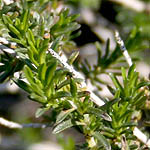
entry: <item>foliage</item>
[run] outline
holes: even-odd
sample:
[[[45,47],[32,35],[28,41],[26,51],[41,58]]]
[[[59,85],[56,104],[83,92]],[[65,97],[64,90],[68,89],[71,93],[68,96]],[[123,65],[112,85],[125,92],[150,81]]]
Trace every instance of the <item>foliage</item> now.
[[[13,49],[15,53],[15,56],[5,51],[0,55],[2,65],[0,67],[0,83],[10,80],[13,80],[19,87],[27,92],[29,99],[41,104],[41,107],[36,110],[35,117],[41,117],[46,111],[51,110],[53,120],[50,122],[53,126],[53,133],[57,134],[69,128],[74,127],[85,136],[86,142],[82,145],[78,145],[75,147],[82,149],[100,150],[122,149],[122,140],[126,141],[128,149],[135,149],[139,148],[138,141],[133,134],[134,127],[138,125],[139,120],[133,117],[135,115],[135,111],[141,111],[145,106],[147,99],[146,90],[142,87],[148,87],[150,82],[141,80],[136,70],[136,66],[132,65],[127,72],[127,66],[121,67],[121,76],[124,83],[120,83],[116,76],[118,74],[109,72],[110,77],[115,87],[107,86],[114,97],[111,99],[103,98],[106,104],[102,106],[98,106],[91,101],[90,92],[84,88],[81,87],[82,79],[74,77],[74,74],[64,67],[60,61],[53,57],[49,51],[50,47],[58,54],[70,51],[75,45],[72,39],[76,30],[81,26],[75,21],[78,15],[69,15],[69,9],[63,9],[59,12],[57,12],[58,3],[55,1],[31,1],[21,1],[13,3],[9,5],[1,4],[0,17],[0,36],[5,38],[10,42],[2,44]],[[97,52],[97,64],[92,67],[86,59],[84,62],[77,61],[76,68],[81,71],[82,71],[86,79],[90,79],[92,83],[100,89],[99,85],[96,83],[105,83],[97,76],[103,73],[108,74],[108,69],[120,70],[120,67],[115,65],[123,61],[125,64],[125,60],[119,58],[123,55],[118,46],[111,53],[109,46],[110,41],[108,40],[106,44],[106,47],[104,55],[102,54],[100,43],[96,42]],[[131,32],[126,41],[126,45],[129,52],[133,52],[144,47],[141,40],[139,28],[134,28]],[[60,142],[66,150],[71,147],[74,148],[75,146],[74,142],[70,139],[68,139],[69,143],[65,145],[61,139]],[[79,53],[75,53],[68,58],[68,63],[73,64]],[[19,72],[19,78],[15,77],[15,72]],[[16,42],[15,46],[9,43]]]

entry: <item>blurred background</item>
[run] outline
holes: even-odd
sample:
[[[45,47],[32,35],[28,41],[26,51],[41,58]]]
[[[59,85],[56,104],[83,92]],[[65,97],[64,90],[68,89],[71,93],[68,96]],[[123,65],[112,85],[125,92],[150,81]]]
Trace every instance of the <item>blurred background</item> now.
[[[130,56],[135,56],[141,60],[137,62],[137,69],[140,73],[141,77],[148,78],[150,71],[150,59],[149,61],[150,53],[150,0],[66,0],[60,1],[55,1],[57,8],[58,13],[63,7],[69,8],[71,14],[80,14],[80,16],[77,20],[81,26],[79,30],[81,33],[79,36],[74,38],[76,44],[73,50],[79,50],[81,59],[88,58],[91,64],[96,64],[96,58],[95,60],[97,54],[95,44],[96,40],[100,42],[102,49],[106,47],[106,42],[109,37],[110,41],[110,50],[112,51],[116,48],[116,43],[114,37],[114,31],[117,29],[120,33],[123,40],[126,41],[129,34],[134,28],[138,28],[140,31],[139,35],[142,40],[138,42],[141,44],[140,48],[134,48],[134,53]],[[15,130],[10,129],[0,126],[0,150],[64,150],[63,145],[67,145],[77,143],[82,143],[85,138],[72,128],[62,133],[62,135],[57,136],[52,134],[52,128],[40,129],[36,129],[30,128],[22,130]],[[35,102],[28,100],[26,93],[18,88],[17,86],[12,83],[8,82],[9,83],[0,84],[0,116],[19,123],[44,122],[44,118],[45,118],[51,113],[49,112],[43,117],[36,119],[35,116],[35,112],[39,105]],[[100,92],[101,95],[111,97],[111,96],[106,87],[102,85],[102,89]],[[109,82],[109,78],[105,75],[103,78]],[[51,3],[51,0],[44,0],[50,3]],[[9,3],[9,1],[5,1],[5,3]]]

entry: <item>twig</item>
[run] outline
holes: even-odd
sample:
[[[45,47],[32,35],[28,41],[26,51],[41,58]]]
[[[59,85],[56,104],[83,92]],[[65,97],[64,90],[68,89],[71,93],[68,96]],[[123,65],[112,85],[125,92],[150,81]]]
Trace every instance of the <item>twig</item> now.
[[[21,124],[7,120],[1,117],[0,118],[0,125],[2,125],[8,128],[15,129],[30,128],[44,128],[51,127],[51,125],[47,123],[43,124],[44,123],[33,123],[25,124]]]
[[[122,5],[133,10],[138,12],[142,12],[145,11],[150,12],[150,3],[148,3],[148,4],[142,1],[136,0],[109,0],[111,1]]]
[[[132,60],[130,56],[131,55],[129,55],[124,43],[124,42],[121,38],[118,31],[115,31],[115,35],[116,41],[120,47],[121,51],[122,51],[125,58],[129,66],[132,66],[133,62],[132,64]]]

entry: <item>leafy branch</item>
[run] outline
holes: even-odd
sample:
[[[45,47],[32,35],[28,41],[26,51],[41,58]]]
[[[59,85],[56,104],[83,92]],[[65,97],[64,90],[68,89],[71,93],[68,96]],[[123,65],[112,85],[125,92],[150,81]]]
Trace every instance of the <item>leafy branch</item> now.
[[[41,104],[41,107],[36,110],[35,117],[39,117],[49,110],[54,114],[51,122],[53,126],[53,133],[57,134],[69,128],[74,127],[85,136],[86,142],[83,146],[84,149],[98,150],[101,149],[109,150],[114,149],[122,149],[123,146],[129,149],[135,149],[139,148],[138,144],[135,144],[135,141],[141,140],[145,145],[149,146],[149,144],[136,134],[141,131],[136,127],[138,124],[138,120],[133,118],[134,110],[139,111],[144,107],[147,99],[146,91],[141,88],[150,86],[150,82],[140,80],[138,73],[135,68],[136,66],[132,62],[127,51],[134,47],[135,41],[138,42],[138,30],[134,29],[126,42],[127,49],[125,48],[124,43],[121,39],[118,34],[116,34],[118,45],[114,51],[110,53],[109,44],[109,40],[107,41],[105,53],[102,57],[100,44],[96,43],[98,55],[97,65],[92,70],[87,60],[86,65],[76,66],[77,69],[82,70],[86,78],[90,78],[91,82],[95,80],[101,82],[97,76],[101,73],[105,73],[108,68],[121,57],[122,51],[130,66],[127,73],[125,67],[121,67],[121,75],[123,80],[123,84],[119,82],[115,74],[109,73],[115,87],[107,86],[114,97],[110,100],[106,99],[103,101],[97,96],[87,87],[83,76],[72,66],[78,55],[78,53],[74,53],[65,61],[62,56],[69,50],[71,45],[74,46],[72,41],[73,31],[77,30],[80,26],[74,21],[79,15],[70,15],[68,9],[63,9],[57,13],[53,0],[49,2],[35,1],[23,1],[7,5],[3,5],[0,11],[1,21],[0,19],[1,26],[6,32],[2,35],[0,47],[2,51],[1,55],[0,78],[0,82],[12,80],[22,89],[26,91],[29,99]],[[1,124],[8,126],[14,123],[5,120],[1,118]],[[17,72],[20,74],[18,78],[13,75]],[[53,11],[48,11],[46,6],[50,7]],[[36,6],[41,6],[42,9],[35,9]],[[10,55],[10,50],[15,52]],[[24,126],[18,126],[21,128]]]

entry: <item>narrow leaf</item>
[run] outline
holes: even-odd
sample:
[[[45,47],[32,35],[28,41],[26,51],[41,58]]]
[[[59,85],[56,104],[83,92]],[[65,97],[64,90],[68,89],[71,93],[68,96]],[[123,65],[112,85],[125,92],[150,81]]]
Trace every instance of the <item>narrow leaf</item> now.
[[[56,61],[54,62],[50,65],[48,66],[45,77],[45,85],[48,86],[49,86],[50,83],[53,77],[54,73],[54,71],[55,71],[57,66],[57,62]]]
[[[73,97],[76,97],[77,95],[77,87],[75,82],[72,78],[70,84],[70,91]]]
[[[56,125],[62,122],[69,114],[75,110],[73,107],[72,109],[64,110],[66,111],[61,111],[60,113],[57,117],[56,121]]]
[[[30,85],[29,85],[25,82],[22,80],[18,80],[20,79],[16,80],[14,79],[13,81],[22,89],[29,93],[31,92],[31,88]]]
[[[71,66],[75,60],[78,56],[79,55],[79,51],[72,53],[68,60],[68,62]]]
[[[42,115],[47,111],[47,108],[38,108],[35,114],[35,117],[38,118]]]
[[[101,144],[102,144],[105,150],[111,150],[111,145],[110,144],[104,136],[98,132],[94,132],[93,135],[99,142]]]
[[[87,112],[95,115],[98,117],[104,118],[103,119],[108,121],[112,121],[111,117],[105,112],[100,109],[91,107],[90,108],[89,107],[87,111],[89,111]]]
[[[71,122],[71,119],[68,120],[63,122],[57,125],[54,129],[52,133],[55,134],[57,134],[63,131],[68,128],[70,128],[75,125]]]
[[[71,94],[69,92],[63,91],[58,91],[60,92],[55,92],[57,93],[53,96],[51,97],[54,99],[56,99],[66,97],[71,97]]]

